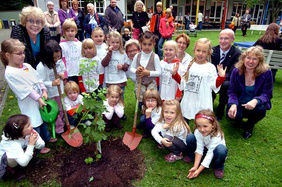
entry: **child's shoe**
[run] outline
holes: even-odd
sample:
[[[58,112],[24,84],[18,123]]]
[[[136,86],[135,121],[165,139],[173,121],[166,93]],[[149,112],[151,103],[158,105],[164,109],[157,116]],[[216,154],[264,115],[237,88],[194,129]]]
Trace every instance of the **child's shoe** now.
[[[222,179],[224,174],[224,170],[214,170],[214,174],[217,179]]]
[[[187,156],[186,155],[183,159],[184,162],[187,163],[193,162],[193,159],[192,159]]]
[[[106,132],[110,132],[112,130],[111,127],[106,127],[105,130]]]
[[[171,153],[165,156],[165,160],[168,162],[176,162],[174,161],[181,160],[183,157],[181,152],[178,156],[173,154],[174,153]]]
[[[54,143],[57,142],[57,138],[53,138],[51,137],[49,141],[50,143]]]
[[[118,129],[122,129],[123,127],[120,123],[115,125]]]
[[[14,180],[18,182],[19,181],[24,180],[22,179],[26,178],[25,171],[24,173],[24,168],[18,165],[18,166],[15,167]]]
[[[44,148],[41,150],[40,151],[41,154],[46,154],[50,152],[50,149],[45,147],[46,148]]]

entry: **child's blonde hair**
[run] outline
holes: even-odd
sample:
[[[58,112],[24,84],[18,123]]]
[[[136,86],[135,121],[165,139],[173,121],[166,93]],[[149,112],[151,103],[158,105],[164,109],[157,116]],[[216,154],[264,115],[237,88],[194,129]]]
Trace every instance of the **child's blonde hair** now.
[[[112,85],[107,88],[107,92],[106,96],[108,97],[113,93],[118,93],[119,95],[119,104],[122,106],[124,106],[124,101],[122,97],[123,91],[118,85]]]
[[[178,53],[178,47],[177,43],[173,40],[168,40],[170,41],[166,41],[164,45],[164,49],[163,50],[165,49],[167,45],[172,45],[174,49],[176,54]]]
[[[0,55],[1,59],[2,62],[5,67],[9,64],[8,57],[7,59],[6,53],[12,54],[15,51],[19,49],[25,50],[25,48],[24,44],[17,39],[13,39],[12,38],[4,40],[1,44],[1,51]]]
[[[91,36],[95,31],[102,31],[104,35],[104,31],[101,27],[97,26],[92,30]]]
[[[85,57],[84,49],[87,48],[93,48],[93,55],[94,55],[93,57],[97,55],[97,51],[96,46],[93,40],[89,38],[85,39],[84,39],[82,43],[82,47],[81,52],[82,57]]]
[[[207,44],[208,46],[208,57],[209,59],[213,51],[212,48],[211,41],[209,39],[205,38],[199,38],[201,39],[197,40],[194,46],[194,51],[193,49],[194,53],[197,46],[199,43],[203,44]],[[189,75],[189,70],[193,63],[196,62],[196,58],[194,57],[190,62],[189,64],[186,72],[183,76],[186,82],[188,81]]]
[[[145,114],[145,112],[147,108],[146,103],[146,99],[151,98],[152,98],[156,99],[157,103],[157,104],[156,108],[158,113],[159,107],[163,106],[162,105],[162,101],[160,97],[159,92],[155,89],[147,89],[143,95],[142,103],[143,103],[142,113]]]
[[[112,38],[118,38],[120,43],[119,50],[121,54],[124,54],[123,45],[122,37],[121,36],[119,32],[115,31],[111,31],[107,36],[107,40],[108,46],[110,46],[109,43]]]
[[[167,8],[165,11],[165,13],[169,14],[169,17],[172,16],[172,12],[170,8]]]
[[[162,9],[162,2],[157,2],[156,5],[156,7],[161,7]]]
[[[67,82],[64,86],[64,91],[66,94],[70,91],[75,91],[79,93],[80,91],[79,87],[77,83],[73,81],[71,81]]]
[[[65,23],[64,21],[62,28],[63,26],[63,30],[64,36],[66,31],[68,29],[75,29],[76,33],[77,31],[77,26],[73,18],[69,18],[65,20]]]
[[[128,28],[124,28],[124,33],[125,31],[129,32],[129,29]]]
[[[196,119],[200,118],[204,118],[207,119],[212,126],[213,129],[210,134],[211,137],[215,137],[220,133],[222,140],[224,136],[223,130],[222,132],[220,125],[215,116],[213,112],[214,111],[208,110],[202,110],[198,112],[195,116],[195,125],[194,130],[198,128],[197,122],[198,120]]]
[[[161,116],[159,122],[163,123],[164,121],[164,115],[165,107],[170,106],[176,106],[176,111],[175,109],[176,114],[176,118],[175,119],[172,123],[172,125],[170,129],[171,133],[174,134],[174,132],[180,132],[183,127],[187,129],[187,134],[185,136],[189,133],[191,132],[190,128],[187,123],[184,119],[181,110],[180,103],[175,99],[173,100],[168,100],[164,101],[162,105],[162,109]]]

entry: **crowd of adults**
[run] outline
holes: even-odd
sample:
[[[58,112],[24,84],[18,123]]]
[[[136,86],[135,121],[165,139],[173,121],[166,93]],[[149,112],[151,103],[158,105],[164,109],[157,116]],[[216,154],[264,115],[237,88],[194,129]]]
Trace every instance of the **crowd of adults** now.
[[[242,123],[242,118],[250,118],[245,127],[244,136],[247,140],[252,134],[252,130],[255,124],[265,116],[265,111],[271,108],[270,100],[272,97],[273,82],[272,74],[265,62],[263,56],[257,58],[249,54],[259,54],[263,48],[253,48],[243,53],[231,43],[235,40],[234,30],[226,29],[220,32],[219,37],[219,45],[213,47],[213,52],[211,56],[211,63],[216,66],[222,64],[226,71],[226,76],[219,92],[219,104],[217,108],[216,114],[218,121],[223,118],[226,105],[227,109],[226,113],[228,117],[236,122]],[[111,0],[105,12],[105,19],[95,11],[95,6],[91,3],[87,4],[87,9],[88,13],[85,17],[82,10],[78,8],[78,0],[72,0],[72,8],[69,8],[68,0],[59,0],[60,8],[57,13],[52,2],[47,3],[48,10],[44,14],[40,8],[29,6],[22,9],[20,20],[20,24],[12,27],[11,38],[19,39],[25,46],[25,62],[30,63],[35,69],[39,61],[45,43],[52,39],[59,42],[62,35],[61,28],[66,18],[74,18],[78,27],[78,32],[77,36],[80,40],[84,40],[84,30],[86,34],[86,38],[90,38],[92,29],[98,26],[104,29],[105,33],[113,29],[120,32],[123,27],[123,14],[116,4],[116,0]],[[265,33],[255,44],[261,46],[266,49],[282,50],[282,39],[279,38],[279,26],[275,23],[270,24]],[[134,6],[133,21],[133,37],[137,38],[140,33],[144,31],[141,29],[149,23],[149,19],[142,1],[137,1]],[[190,44],[190,38],[185,34],[181,34],[176,37],[178,48],[177,58],[182,62],[186,69],[192,58],[186,51]],[[156,5],[156,11],[152,16],[149,30],[160,38],[161,36],[159,29],[160,20],[166,16],[162,9],[162,3],[158,2]],[[173,21],[173,17],[166,20],[168,24]],[[246,15],[243,21],[247,21],[250,16]],[[155,45],[155,51],[158,52],[158,45]],[[214,93],[214,100],[217,95]],[[274,76],[277,71],[273,71]]]

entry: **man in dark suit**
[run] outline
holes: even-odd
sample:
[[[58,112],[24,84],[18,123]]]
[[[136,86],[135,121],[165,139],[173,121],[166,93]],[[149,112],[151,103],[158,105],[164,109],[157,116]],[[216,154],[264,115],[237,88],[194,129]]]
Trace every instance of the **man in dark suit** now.
[[[219,93],[219,104],[217,108],[216,114],[217,120],[221,120],[224,114],[225,105],[226,105],[228,101],[228,97],[227,92],[229,87],[230,81],[230,76],[234,67],[235,63],[237,63],[240,55],[241,55],[241,51],[231,44],[235,40],[234,31],[230,29],[225,29],[220,32],[219,37],[219,45],[213,47],[213,52],[211,57],[212,61],[212,62],[215,66],[215,67],[219,64],[223,64],[223,68],[227,67],[226,73],[226,77],[224,82],[221,86]],[[214,100],[216,98],[216,94],[214,93],[213,92],[213,96]]]

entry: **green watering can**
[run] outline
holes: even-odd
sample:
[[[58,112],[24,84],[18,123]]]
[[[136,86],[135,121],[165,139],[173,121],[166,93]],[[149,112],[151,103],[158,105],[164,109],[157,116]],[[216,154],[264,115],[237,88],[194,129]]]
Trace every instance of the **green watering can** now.
[[[44,96],[42,99],[43,99],[44,103],[48,104],[42,108],[44,109],[43,111],[40,107],[40,113],[43,120],[44,121],[50,125],[52,125],[52,134],[53,138],[56,138],[55,129],[55,122],[57,117],[59,113],[59,107],[56,101],[50,99],[46,101],[45,100]]]

